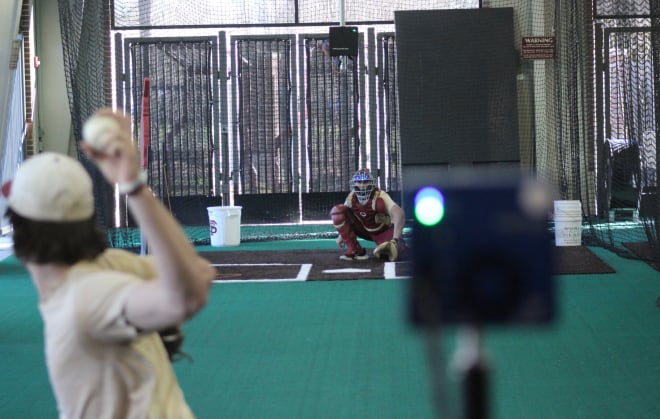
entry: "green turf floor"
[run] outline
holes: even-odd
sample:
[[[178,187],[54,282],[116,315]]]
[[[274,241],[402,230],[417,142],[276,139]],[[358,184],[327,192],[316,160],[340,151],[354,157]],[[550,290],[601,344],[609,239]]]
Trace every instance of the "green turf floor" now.
[[[194,359],[174,365],[185,393],[198,418],[434,418],[430,378],[435,371],[447,378],[447,370],[431,368],[427,361],[423,336],[405,323],[405,280],[373,281],[348,280],[293,283],[215,283],[208,306],[184,328],[187,335],[185,349]],[[493,418],[660,418],[660,308],[655,305],[660,292],[660,275],[643,262],[623,259],[601,248],[591,248],[618,273],[598,275],[568,275],[558,277],[559,315],[556,324],[545,329],[515,328],[486,329],[483,342],[492,366],[489,409]],[[36,294],[25,271],[10,257],[0,264],[0,419],[56,418],[56,410],[44,366],[41,322],[36,306]],[[333,248],[333,239],[241,244],[241,250]],[[439,344],[445,362],[454,354],[455,329],[449,329],[433,342]],[[450,396],[443,404],[448,411],[456,413],[461,389],[451,380],[444,380]]]

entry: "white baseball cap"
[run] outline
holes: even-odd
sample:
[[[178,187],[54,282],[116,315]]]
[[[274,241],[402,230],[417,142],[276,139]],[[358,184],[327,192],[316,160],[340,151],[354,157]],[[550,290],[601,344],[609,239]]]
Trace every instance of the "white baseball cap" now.
[[[66,222],[82,221],[91,218],[94,212],[94,202],[92,181],[88,173],[79,161],[65,155],[53,152],[45,152],[29,158],[20,166],[16,175],[9,185],[3,186],[2,191],[7,198],[9,207],[18,214],[26,218],[37,221]]]

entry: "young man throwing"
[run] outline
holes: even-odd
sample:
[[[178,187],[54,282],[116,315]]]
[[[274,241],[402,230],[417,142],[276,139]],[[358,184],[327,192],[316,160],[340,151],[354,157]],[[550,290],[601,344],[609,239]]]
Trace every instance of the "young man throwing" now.
[[[26,267],[38,292],[39,308],[44,324],[46,363],[60,418],[159,418],[186,419],[194,417],[180,388],[158,331],[178,325],[198,312],[206,303],[215,270],[197,254],[179,225],[148,188],[141,172],[138,151],[131,140],[130,119],[105,109],[99,113],[114,119],[117,127],[98,148],[83,143],[84,150],[110,183],[117,184],[120,192],[127,195],[130,210],[150,244],[151,257],[142,257],[119,249],[108,249],[105,234],[96,226],[91,177],[78,161],[64,155],[50,152],[33,156],[21,165],[13,181],[1,188],[9,201],[7,215],[13,227],[14,253]]]

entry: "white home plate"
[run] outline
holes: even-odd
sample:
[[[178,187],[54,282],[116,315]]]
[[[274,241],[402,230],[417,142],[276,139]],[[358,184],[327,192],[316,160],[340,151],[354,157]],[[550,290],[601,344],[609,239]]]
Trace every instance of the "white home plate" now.
[[[345,268],[343,269],[335,269],[323,270],[322,273],[332,274],[351,273],[367,273],[371,272],[371,269],[365,269],[349,268]]]

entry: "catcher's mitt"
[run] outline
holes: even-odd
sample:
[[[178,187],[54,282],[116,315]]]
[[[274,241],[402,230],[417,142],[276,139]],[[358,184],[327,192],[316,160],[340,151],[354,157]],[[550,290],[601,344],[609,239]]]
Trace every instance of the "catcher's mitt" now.
[[[396,261],[405,248],[405,244],[402,239],[394,239],[382,243],[375,248],[373,252],[374,256],[377,258],[389,260],[391,262]]]

